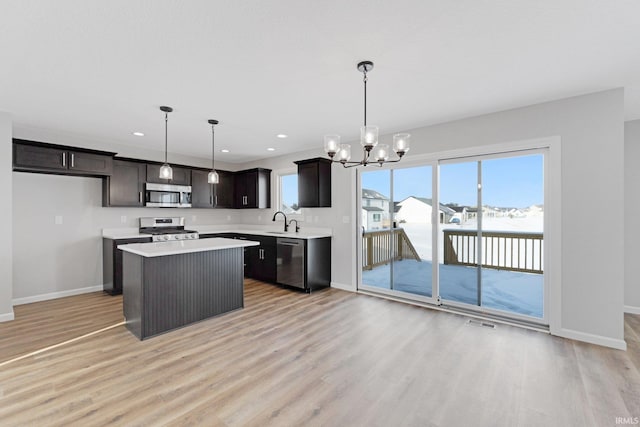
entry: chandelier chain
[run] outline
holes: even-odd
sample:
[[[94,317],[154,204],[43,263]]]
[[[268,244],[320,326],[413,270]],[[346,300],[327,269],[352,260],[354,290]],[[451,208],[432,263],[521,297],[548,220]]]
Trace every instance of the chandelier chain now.
[[[165,112],[165,164],[166,164],[168,159],[167,155],[168,145],[168,139],[167,135],[168,129],[168,112]]]
[[[363,72],[364,76],[363,78],[364,86],[364,126],[368,125],[367,124],[367,80],[368,82],[366,67]]]
[[[214,127],[216,125],[212,124],[212,170],[215,170],[214,164],[215,166],[215,143],[214,132],[215,134]]]

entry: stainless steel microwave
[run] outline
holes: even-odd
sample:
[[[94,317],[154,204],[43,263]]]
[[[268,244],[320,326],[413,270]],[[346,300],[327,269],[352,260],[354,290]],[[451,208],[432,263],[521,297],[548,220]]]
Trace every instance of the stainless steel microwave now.
[[[151,183],[145,183],[145,206],[150,207],[173,207],[184,208],[191,207],[192,187],[190,186],[165,184]]]

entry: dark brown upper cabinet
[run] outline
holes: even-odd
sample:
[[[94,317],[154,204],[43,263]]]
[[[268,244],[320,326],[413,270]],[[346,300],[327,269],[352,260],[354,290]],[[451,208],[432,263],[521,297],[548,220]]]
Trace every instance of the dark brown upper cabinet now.
[[[103,206],[114,207],[140,207],[144,206],[144,185],[146,178],[146,163],[135,161],[131,161],[118,159],[114,159],[113,164],[113,171],[112,175],[103,180]]]
[[[303,160],[293,162],[298,166],[298,204],[300,208],[321,207],[331,207],[331,160],[322,158],[315,158],[311,159]]]
[[[215,208],[234,208],[234,196],[235,180],[234,173],[226,171],[218,170],[219,178],[219,183],[214,186],[215,196]]]
[[[270,182],[271,170],[259,168],[240,171],[235,173],[234,203],[234,207],[242,209],[245,208],[270,208]]]
[[[44,143],[32,141],[13,139],[13,171],[20,171],[70,175],[93,176],[99,177],[111,175],[113,170],[113,157],[115,153]]]
[[[219,183],[214,185],[208,183],[208,178],[209,170],[193,169],[191,181],[192,191],[192,208],[233,208],[234,191],[234,175],[232,172],[217,170],[219,177]]]
[[[147,163],[147,171],[146,182],[155,183],[165,184],[182,185],[191,185],[191,169],[183,167],[171,165],[173,173],[173,177],[171,180],[161,179],[159,176],[161,164],[155,164]]]
[[[214,185],[208,183],[208,170],[191,169],[192,200],[191,203],[193,208],[213,208],[215,205]]]

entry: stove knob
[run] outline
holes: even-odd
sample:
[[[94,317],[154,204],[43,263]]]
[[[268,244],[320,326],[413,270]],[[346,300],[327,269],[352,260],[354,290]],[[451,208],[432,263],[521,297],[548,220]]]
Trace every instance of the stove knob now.
[[[180,235],[175,235],[175,239],[178,240],[180,240]]]

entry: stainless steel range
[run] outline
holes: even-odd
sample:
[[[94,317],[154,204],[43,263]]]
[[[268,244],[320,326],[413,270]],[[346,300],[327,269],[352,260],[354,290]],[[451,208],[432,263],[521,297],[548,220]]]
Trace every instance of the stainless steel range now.
[[[139,233],[152,234],[152,241],[154,242],[198,239],[200,235],[195,231],[184,229],[185,217],[141,217],[139,220]]]

